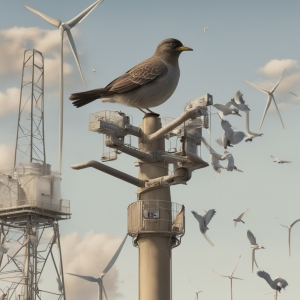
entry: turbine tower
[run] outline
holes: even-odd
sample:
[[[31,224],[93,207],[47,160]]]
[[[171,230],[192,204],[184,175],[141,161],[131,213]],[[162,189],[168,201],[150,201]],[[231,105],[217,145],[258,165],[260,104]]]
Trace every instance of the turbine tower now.
[[[51,166],[46,161],[44,131],[44,61],[42,53],[34,49],[24,51],[24,58],[20,99],[14,167],[10,169],[0,171],[0,288],[4,292],[0,299],[5,295],[6,299],[35,300],[51,294],[53,299],[66,299],[61,251],[59,228],[58,221],[70,219],[70,201],[61,199],[60,188],[61,177],[58,172],[51,171]],[[48,272],[45,277],[45,271],[55,273],[52,279]]]
[[[128,233],[133,238],[133,245],[139,249],[139,300],[170,300],[172,296],[171,273],[172,249],[180,245],[181,239],[185,232],[185,210],[184,205],[171,202],[170,186],[178,184],[185,184],[191,177],[193,171],[209,166],[198,154],[198,147],[201,143],[202,128],[207,128],[209,124],[207,106],[212,105],[213,100],[211,95],[207,94],[187,103],[181,116],[162,127],[162,119],[156,114],[146,114],[140,127],[133,126],[130,122],[130,118],[124,112],[104,111],[91,114],[89,126],[89,130],[106,135],[105,143],[111,150],[107,153],[103,153],[102,160],[106,162],[117,159],[117,154],[124,153],[138,159],[135,165],[139,167],[138,178],[132,176],[97,161],[91,161],[71,166],[77,170],[91,167],[123,180],[138,187],[137,194],[137,200],[129,205],[127,213],[128,219],[127,227]],[[171,152],[165,150],[165,140],[172,137],[180,139],[181,143],[180,149],[175,149]],[[138,137],[139,148],[133,146],[124,142],[126,135],[133,135]],[[169,165],[173,165],[173,172],[169,172]]]

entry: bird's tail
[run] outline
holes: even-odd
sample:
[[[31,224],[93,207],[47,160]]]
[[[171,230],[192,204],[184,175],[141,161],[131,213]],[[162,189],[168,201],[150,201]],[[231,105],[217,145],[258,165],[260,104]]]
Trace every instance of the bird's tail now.
[[[81,107],[93,101],[102,97],[105,97],[110,95],[114,93],[108,91],[104,88],[98,88],[100,89],[96,89],[84,92],[75,93],[70,95],[69,99],[73,102],[74,100],[73,105],[77,107]]]

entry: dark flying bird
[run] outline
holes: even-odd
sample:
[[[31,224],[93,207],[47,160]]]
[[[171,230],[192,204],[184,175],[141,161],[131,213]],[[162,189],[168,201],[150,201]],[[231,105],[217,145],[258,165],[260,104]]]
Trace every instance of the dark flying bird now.
[[[170,38],[162,41],[158,46],[153,56],[142,62],[114,80],[105,87],[83,92],[71,94],[69,99],[73,101],[73,105],[77,107],[83,106],[97,99],[101,99],[104,102],[109,102],[122,104],[127,106],[136,107],[145,113],[142,109],[152,112],[149,108],[158,106],[168,100],[175,90],[179,81],[180,71],[178,61],[179,55],[184,51],[192,51],[192,49],[185,46],[177,39]]]

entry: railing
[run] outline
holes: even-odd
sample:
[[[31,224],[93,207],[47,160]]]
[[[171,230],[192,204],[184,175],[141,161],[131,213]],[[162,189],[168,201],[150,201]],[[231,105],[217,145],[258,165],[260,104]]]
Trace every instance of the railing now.
[[[163,233],[173,235],[183,235],[185,228],[185,215],[184,206],[173,202],[162,200],[139,200],[129,205],[128,210],[128,232],[130,236],[136,235],[140,233]]]
[[[34,200],[24,200],[16,201],[12,202],[0,203],[0,216],[2,211],[10,209],[16,209],[20,208],[24,209],[29,208],[38,208],[40,209],[52,211],[59,212],[67,214],[70,214],[70,200],[61,199],[61,200],[56,203],[52,203]]]

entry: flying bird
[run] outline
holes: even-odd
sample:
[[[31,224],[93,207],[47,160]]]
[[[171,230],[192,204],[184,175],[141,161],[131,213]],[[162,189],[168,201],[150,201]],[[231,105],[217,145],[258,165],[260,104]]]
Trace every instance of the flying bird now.
[[[228,170],[226,171],[234,171],[243,172],[243,171],[237,168],[234,164],[234,159],[232,155],[232,154],[227,151],[225,151],[224,154],[226,154],[227,165],[226,169]]]
[[[95,73],[97,71],[94,69],[92,69],[92,72]]]
[[[98,285],[98,299],[101,300],[103,299],[103,293],[106,300],[107,300],[107,295],[104,287],[103,280],[106,274],[112,267],[116,261],[119,255],[126,240],[127,236],[127,233],[126,235],[119,247],[106,267],[102,272],[99,278],[96,278],[91,276],[87,276],[69,273],[66,273],[70,275],[76,276],[85,280],[92,282],[96,282]]]
[[[267,90],[257,86],[258,85],[256,85],[245,80],[243,80],[245,83],[267,94],[268,94],[268,98],[267,102],[263,115],[260,126],[259,130],[261,129],[265,116],[267,112],[272,101],[273,100],[283,127],[284,128],[285,128],[283,122],[278,108],[273,94],[276,89],[280,83],[281,80],[285,72],[285,70],[284,70],[282,75],[278,81],[271,90]]]
[[[256,133],[251,131],[249,127],[249,111],[247,110],[245,111],[244,111],[246,116],[245,121],[245,126],[247,137],[245,138],[245,142],[251,141],[252,143],[253,138],[262,136],[264,134],[262,133]]]
[[[252,254],[252,272],[253,274],[254,264],[255,263],[257,267],[258,269],[258,267],[255,257],[255,250],[262,249],[266,249],[262,246],[257,244],[256,239],[253,234],[249,229],[247,232],[247,236],[251,244]]]
[[[290,224],[287,222],[277,217],[277,219],[278,219],[284,222],[285,224],[286,225],[280,224],[280,225],[287,228],[288,230],[288,240],[289,252],[289,256],[291,256],[291,230],[294,225],[298,222],[300,221],[300,219],[295,220],[294,222]]]
[[[153,56],[142,62],[111,82],[106,87],[73,94],[68,98],[73,101],[73,105],[77,107],[83,106],[97,99],[101,99],[104,102],[109,102],[122,104],[128,106],[137,108],[146,114],[142,109],[147,109],[150,113],[154,113],[149,108],[158,106],[170,98],[177,86],[180,75],[180,71],[178,63],[179,55],[184,51],[192,51],[192,49],[185,46],[177,39],[170,38],[162,41],[158,46]]]
[[[198,300],[198,294],[202,292],[203,291],[197,291],[196,289],[189,278],[188,279],[195,293],[195,300]]]
[[[230,99],[232,100],[225,105],[231,105],[235,106],[238,110],[244,111],[248,111],[250,110],[247,104],[245,104],[245,102],[243,98],[243,94],[239,91],[237,91],[234,97],[234,98]]]
[[[232,280],[234,279],[243,280],[243,279],[235,277],[233,277],[233,275],[239,263],[240,259],[240,256],[237,264],[233,270],[231,274],[232,275],[225,275],[213,270],[213,272],[214,272],[219,275],[223,277],[228,277],[230,280],[230,300],[234,299],[231,297],[233,297],[232,286]]]
[[[244,132],[240,131],[235,131],[232,129],[232,125],[226,120],[225,120],[220,117],[221,119],[221,125],[224,131],[224,133],[222,136],[222,138],[217,139],[216,142],[220,145],[227,149],[228,146],[233,147],[231,146],[239,143],[243,140],[245,136]]]
[[[216,109],[220,111],[220,114],[223,119],[224,116],[231,115],[236,115],[241,116],[238,109],[234,107],[235,108],[231,108],[229,104],[228,106],[228,102],[227,104],[223,105],[225,104],[215,104],[213,105]]]
[[[237,222],[241,222],[245,224],[245,222],[241,219],[244,217],[245,217],[249,210],[248,208],[246,211],[239,215],[239,217],[235,219],[233,219],[235,228],[237,224]]]
[[[201,232],[209,243],[213,246],[215,245],[211,242],[211,241],[206,234],[206,232],[209,228],[207,226],[214,215],[215,215],[216,211],[215,209],[210,209],[209,212],[208,210],[204,216],[199,215],[197,212],[193,211],[191,211],[192,213],[199,223],[199,227]]]
[[[282,160],[278,158],[271,155],[272,159],[273,157],[273,162],[276,162],[280,164],[287,163],[291,163],[291,161],[288,161]]]
[[[203,32],[205,33],[208,29],[208,27],[204,27]]]
[[[287,281],[280,277],[276,277],[273,281],[270,276],[267,272],[263,271],[258,271],[257,274],[260,277],[265,279],[270,286],[270,287],[276,291],[275,298],[277,300],[278,292],[278,291],[280,292],[282,288],[285,289],[288,285]]]

